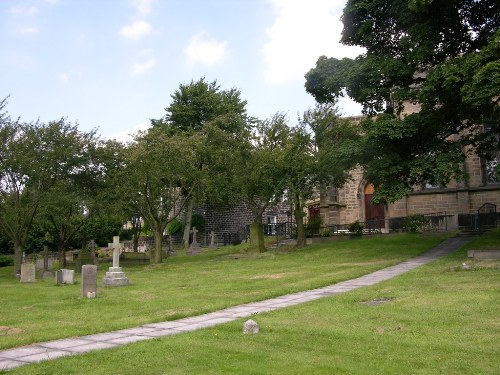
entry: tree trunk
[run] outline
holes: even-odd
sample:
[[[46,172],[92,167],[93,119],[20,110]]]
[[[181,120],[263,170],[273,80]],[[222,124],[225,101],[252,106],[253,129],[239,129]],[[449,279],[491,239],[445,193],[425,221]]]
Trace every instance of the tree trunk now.
[[[187,249],[189,248],[189,243],[191,230],[192,216],[193,209],[194,203],[192,198],[190,198],[186,210],[185,224],[183,238],[184,248]]]
[[[133,237],[133,250],[134,252],[138,252],[139,235],[141,233],[137,232],[134,232]]]
[[[254,221],[250,226],[250,243],[249,252],[265,252],[266,250],[264,243],[264,237],[262,221],[262,215],[265,209],[259,209],[255,216]]]
[[[22,261],[23,247],[20,243],[15,243],[14,246],[14,275],[16,276],[21,274],[21,267]]]
[[[58,243],[58,258],[59,264],[61,268],[65,268],[66,266],[65,247],[65,245],[61,243]]]
[[[150,252],[150,263],[159,264],[163,263],[162,262],[162,247],[163,231],[155,231],[154,234],[154,239],[155,243],[154,252],[152,255]]]
[[[306,239],[304,225],[303,220],[304,214],[299,195],[295,193],[294,202],[294,208],[293,212],[296,223],[297,235],[297,247],[301,247],[306,245]]]

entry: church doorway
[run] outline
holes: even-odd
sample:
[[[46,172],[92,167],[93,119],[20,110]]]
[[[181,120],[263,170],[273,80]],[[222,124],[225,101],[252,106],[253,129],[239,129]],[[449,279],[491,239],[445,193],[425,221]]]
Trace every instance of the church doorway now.
[[[372,201],[374,190],[373,184],[367,184],[364,189],[364,197],[365,219],[365,224],[367,229],[372,229],[385,228],[385,209],[384,204],[373,204]]]

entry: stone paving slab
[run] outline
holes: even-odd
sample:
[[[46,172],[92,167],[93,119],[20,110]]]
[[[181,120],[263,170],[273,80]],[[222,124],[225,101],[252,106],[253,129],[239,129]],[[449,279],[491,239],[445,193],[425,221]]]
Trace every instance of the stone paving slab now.
[[[165,336],[173,335],[226,323],[257,314],[262,313],[319,299],[325,297],[347,292],[363,287],[373,285],[408,272],[422,265],[430,262],[463,246],[470,239],[460,238],[450,238],[425,254],[393,266],[356,278],[325,287],[291,294],[257,302],[249,303],[198,316],[190,317],[172,321],[147,324],[132,328],[74,338],[51,341],[28,346],[0,351],[0,370],[7,370],[27,364],[97,350],[112,348],[117,346]]]

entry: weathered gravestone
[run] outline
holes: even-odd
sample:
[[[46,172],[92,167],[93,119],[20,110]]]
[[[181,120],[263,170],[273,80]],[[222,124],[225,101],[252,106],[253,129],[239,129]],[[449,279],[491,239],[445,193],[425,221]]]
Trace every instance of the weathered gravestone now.
[[[109,286],[124,286],[129,284],[129,280],[119,265],[119,261],[120,253],[121,246],[119,240],[119,236],[113,236],[113,266],[108,268],[109,270],[103,280],[104,285]]]
[[[210,233],[210,243],[209,248],[213,249],[217,248],[216,244],[215,243],[215,233],[216,232],[212,231]]]
[[[95,298],[97,290],[97,265],[82,265],[82,273],[81,282],[82,286],[81,291],[81,296],[85,298]]]
[[[74,276],[75,272],[74,270],[64,269],[60,269],[56,271],[56,277],[55,275],[56,280],[56,284],[74,284]]]
[[[36,269],[35,264],[30,262],[31,263],[22,263],[21,266],[21,282],[35,282],[36,278],[35,273],[36,275]]]
[[[192,242],[189,247],[187,253],[189,255],[193,255],[201,253],[201,249],[200,245],[197,241],[197,237],[196,235],[198,231],[197,232],[196,227],[193,227],[192,230]]]
[[[177,253],[174,247],[172,235],[170,235],[168,236],[169,242],[168,252],[167,255],[170,256],[177,256]]]

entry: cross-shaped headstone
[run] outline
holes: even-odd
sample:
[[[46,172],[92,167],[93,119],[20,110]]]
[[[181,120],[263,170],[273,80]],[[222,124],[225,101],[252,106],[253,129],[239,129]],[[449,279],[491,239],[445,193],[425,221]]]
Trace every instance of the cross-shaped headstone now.
[[[198,231],[195,226],[194,228],[193,226],[192,230],[192,234],[193,238],[192,243],[195,244],[197,243],[197,240],[196,235]]]
[[[215,233],[216,232],[212,231],[210,233],[210,246],[208,247],[213,248],[217,247],[215,245]]]
[[[91,257],[93,264],[95,260],[95,250],[97,246],[96,245],[95,241],[93,239],[91,240],[90,240],[88,245],[90,253],[90,257]]]
[[[121,245],[120,246],[119,236],[113,236],[113,267],[119,267],[119,260]]]

